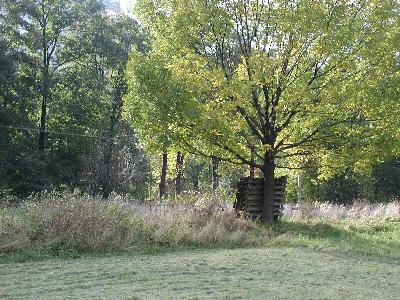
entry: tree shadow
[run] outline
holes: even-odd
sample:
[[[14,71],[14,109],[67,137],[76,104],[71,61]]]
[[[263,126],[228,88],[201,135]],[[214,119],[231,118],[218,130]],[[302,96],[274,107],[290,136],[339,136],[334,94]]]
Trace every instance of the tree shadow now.
[[[305,238],[306,242],[304,242],[303,246],[315,249],[321,249],[319,245],[323,246],[324,252],[339,257],[349,257],[354,256],[354,258],[360,259],[360,254],[366,260],[383,262],[400,265],[400,239],[393,238],[390,234],[385,235],[385,232],[389,233],[397,228],[384,223],[369,228],[345,226],[341,224],[329,223],[322,221],[301,221],[295,222],[287,221],[283,221],[270,226],[278,239],[284,234],[290,237],[286,240],[287,246],[294,245],[299,246],[299,241]]]

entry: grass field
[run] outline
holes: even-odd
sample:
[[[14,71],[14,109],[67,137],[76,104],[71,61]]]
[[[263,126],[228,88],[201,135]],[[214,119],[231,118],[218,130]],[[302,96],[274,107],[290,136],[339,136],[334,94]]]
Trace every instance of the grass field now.
[[[260,248],[188,250],[158,254],[148,254],[109,256],[85,256],[75,259],[53,259],[21,263],[9,262],[0,265],[0,299],[64,299],[69,297],[77,299],[101,298],[116,299],[200,299],[204,298],[215,299],[300,299],[399,299],[398,287],[400,275],[400,261],[395,259],[361,255],[352,255],[330,250],[323,251],[304,248],[282,247],[264,247]]]

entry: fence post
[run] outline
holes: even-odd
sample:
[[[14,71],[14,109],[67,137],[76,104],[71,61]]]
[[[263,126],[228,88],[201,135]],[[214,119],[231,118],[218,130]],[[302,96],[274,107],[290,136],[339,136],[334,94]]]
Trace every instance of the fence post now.
[[[298,203],[301,203],[302,191],[302,178],[301,173],[298,173],[297,177],[297,181],[298,197]]]

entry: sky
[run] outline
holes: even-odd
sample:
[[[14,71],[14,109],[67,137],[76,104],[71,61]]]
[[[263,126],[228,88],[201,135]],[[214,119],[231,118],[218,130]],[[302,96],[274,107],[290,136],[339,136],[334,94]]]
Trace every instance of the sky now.
[[[133,5],[134,5],[135,0],[120,0],[121,7],[123,11],[127,13],[131,10]]]

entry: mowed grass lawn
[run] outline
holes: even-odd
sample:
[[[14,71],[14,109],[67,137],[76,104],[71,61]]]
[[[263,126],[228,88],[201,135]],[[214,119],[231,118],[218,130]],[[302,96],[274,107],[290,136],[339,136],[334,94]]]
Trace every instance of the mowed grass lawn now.
[[[400,261],[395,257],[386,257],[329,250],[321,250],[299,247],[277,246],[255,248],[187,250],[157,254],[141,254],[106,256],[84,256],[74,259],[53,258],[40,261],[30,261],[22,263],[4,262],[0,265],[0,299],[63,299],[67,298],[84,299],[230,299],[400,299]]]

